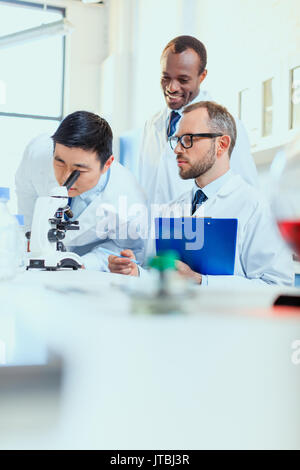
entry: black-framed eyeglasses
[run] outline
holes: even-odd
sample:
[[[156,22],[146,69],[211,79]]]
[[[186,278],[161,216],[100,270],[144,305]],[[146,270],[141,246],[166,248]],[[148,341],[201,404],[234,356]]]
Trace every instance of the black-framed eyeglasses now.
[[[219,133],[199,133],[195,134],[184,134],[181,136],[170,136],[168,139],[172,150],[174,150],[178,143],[179,141],[183,148],[187,149],[192,147],[193,145],[193,138],[196,137],[209,138],[213,138],[221,136],[223,136],[223,134]]]

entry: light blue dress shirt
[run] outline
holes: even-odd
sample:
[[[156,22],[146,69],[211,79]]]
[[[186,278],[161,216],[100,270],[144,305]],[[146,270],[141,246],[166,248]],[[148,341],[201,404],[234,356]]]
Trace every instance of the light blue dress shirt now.
[[[73,213],[73,217],[69,220],[77,220],[78,218],[94,199],[100,195],[100,193],[104,191],[109,181],[110,177],[110,169],[105,173],[105,174],[101,176],[96,186],[89,190],[79,195],[72,198],[70,207]],[[94,270],[98,270],[99,266],[103,266],[103,250],[101,249],[101,245],[102,241],[100,240],[92,244],[76,246],[70,249],[77,254],[82,257],[85,268]],[[93,255],[90,254],[91,250],[93,250]]]
[[[208,199],[214,197],[215,195],[219,190],[231,177],[233,173],[232,170],[228,170],[227,172],[218,178],[207,185],[203,188],[199,187],[196,182],[196,180],[195,180],[192,192],[192,198],[191,205],[194,198],[195,194],[198,189],[201,189]],[[206,275],[202,275],[202,285],[208,285],[208,279]]]
[[[221,176],[204,187],[203,188],[197,185],[196,180],[195,180],[193,188],[192,197],[192,202],[194,198],[195,194],[198,189],[201,189],[208,199],[214,196],[219,190],[226,182],[228,180],[229,180],[233,173],[232,170],[228,170],[226,173]]]
[[[69,220],[76,220],[92,201],[104,190],[108,183],[110,176],[110,168],[103,176],[101,176],[96,186],[89,190],[79,195],[72,198],[71,203],[71,207],[73,214],[73,218]]]

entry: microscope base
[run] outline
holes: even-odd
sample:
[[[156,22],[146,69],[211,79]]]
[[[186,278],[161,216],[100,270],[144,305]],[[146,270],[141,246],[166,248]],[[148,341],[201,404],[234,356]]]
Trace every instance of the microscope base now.
[[[54,254],[45,255],[37,254],[30,252],[27,262],[26,270],[33,269],[39,269],[53,271],[64,269],[71,269],[76,270],[82,268],[83,263],[79,255],[71,252],[57,252]]]

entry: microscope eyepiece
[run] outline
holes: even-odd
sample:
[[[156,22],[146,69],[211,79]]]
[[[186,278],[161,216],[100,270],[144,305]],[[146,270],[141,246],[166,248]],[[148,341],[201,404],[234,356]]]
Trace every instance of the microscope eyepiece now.
[[[80,171],[78,170],[74,170],[67,179],[64,183],[63,186],[64,186],[69,190],[78,178],[80,175]]]

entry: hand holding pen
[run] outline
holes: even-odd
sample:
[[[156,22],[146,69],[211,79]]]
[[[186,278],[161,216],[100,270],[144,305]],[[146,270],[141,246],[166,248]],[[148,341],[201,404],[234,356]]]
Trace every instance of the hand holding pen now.
[[[108,258],[108,267],[110,272],[119,274],[135,276],[139,276],[139,271],[137,266],[138,262],[136,261],[135,256],[132,250],[126,249],[119,254],[122,256],[114,255],[110,255]]]

